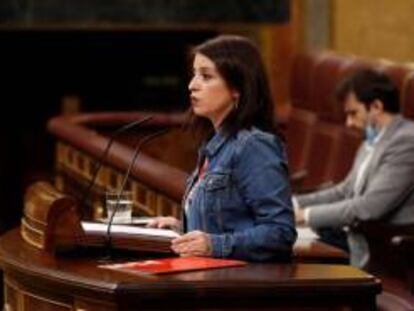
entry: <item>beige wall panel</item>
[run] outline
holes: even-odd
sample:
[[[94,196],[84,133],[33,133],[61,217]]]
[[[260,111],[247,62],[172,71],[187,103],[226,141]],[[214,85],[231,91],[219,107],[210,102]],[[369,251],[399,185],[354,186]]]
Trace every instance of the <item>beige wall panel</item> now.
[[[386,58],[398,61],[410,62],[414,62],[414,0],[333,0],[333,15],[332,24],[333,28],[332,39],[332,48],[341,52],[352,53],[365,56],[379,58]]]

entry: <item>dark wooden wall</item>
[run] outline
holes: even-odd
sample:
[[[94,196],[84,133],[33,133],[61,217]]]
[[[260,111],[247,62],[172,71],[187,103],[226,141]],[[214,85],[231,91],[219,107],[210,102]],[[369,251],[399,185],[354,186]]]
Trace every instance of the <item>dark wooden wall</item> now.
[[[74,94],[79,98],[81,111],[118,111],[139,110],[162,111],[181,111],[187,108],[187,51],[191,45],[196,44],[217,33],[210,31],[170,31],[95,29],[84,30],[74,29],[56,29],[48,28],[17,29],[0,30],[1,53],[0,66],[3,77],[1,86],[0,99],[8,112],[3,114],[0,137],[2,144],[0,160],[0,196],[2,203],[0,218],[0,229],[18,224],[21,207],[23,189],[34,179],[52,176],[54,159],[54,139],[45,132],[46,121],[61,112],[62,99],[68,95]]]
[[[139,0],[131,1],[127,0],[107,1],[35,0],[1,0],[0,5],[0,20],[25,23],[38,22],[80,22],[91,21],[95,22],[106,21],[118,22],[160,23],[172,23],[229,22],[283,22],[289,19],[289,0],[223,0],[181,0],[177,1],[163,0]]]

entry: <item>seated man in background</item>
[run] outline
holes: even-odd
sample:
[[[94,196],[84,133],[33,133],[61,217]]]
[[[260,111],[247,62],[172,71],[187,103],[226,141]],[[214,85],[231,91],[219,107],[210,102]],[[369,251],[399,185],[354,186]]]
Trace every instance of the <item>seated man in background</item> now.
[[[414,224],[414,123],[402,117],[399,113],[399,96],[398,89],[388,77],[380,73],[368,69],[359,71],[348,77],[339,85],[336,95],[339,102],[343,104],[346,116],[346,126],[365,131],[365,141],[361,144],[350,172],[342,182],[328,189],[312,193],[295,196],[293,200],[295,208],[296,222],[300,225],[307,225],[319,232],[329,231],[338,233],[340,238],[342,232],[346,238],[350,250],[351,264],[363,268],[369,261],[369,251],[367,243],[363,236],[352,231],[352,225],[362,221],[368,221],[372,220],[395,224]],[[342,242],[337,240],[336,246]]]

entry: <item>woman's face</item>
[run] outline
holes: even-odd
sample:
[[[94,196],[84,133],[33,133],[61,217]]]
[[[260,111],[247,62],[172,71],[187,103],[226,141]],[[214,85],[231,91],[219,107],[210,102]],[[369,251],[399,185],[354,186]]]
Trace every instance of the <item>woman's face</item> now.
[[[193,112],[198,116],[208,118],[213,124],[216,129],[218,129],[225,118],[232,109],[236,100],[238,100],[238,93],[230,89],[225,81],[218,71],[215,64],[207,57],[201,54],[196,54],[193,63],[193,76],[189,84],[190,95]]]

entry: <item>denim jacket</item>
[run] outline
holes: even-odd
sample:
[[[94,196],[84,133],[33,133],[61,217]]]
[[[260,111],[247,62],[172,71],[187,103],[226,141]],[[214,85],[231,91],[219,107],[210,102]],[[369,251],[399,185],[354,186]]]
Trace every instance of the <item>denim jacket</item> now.
[[[208,233],[212,244],[213,252],[213,257],[229,257],[252,261],[284,260],[290,257],[292,246],[296,239],[296,235],[289,183],[286,155],[283,145],[275,136],[254,128],[250,130],[241,130],[235,135],[228,138],[219,131],[199,152],[199,165],[187,181],[187,188],[183,202],[186,206],[184,215],[185,231],[199,230]],[[206,157],[208,161],[208,168],[202,179],[198,180],[199,168]]]

